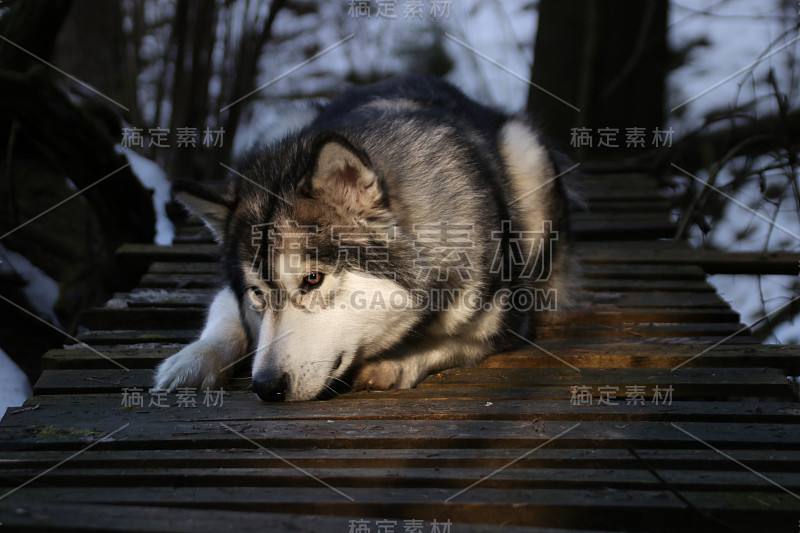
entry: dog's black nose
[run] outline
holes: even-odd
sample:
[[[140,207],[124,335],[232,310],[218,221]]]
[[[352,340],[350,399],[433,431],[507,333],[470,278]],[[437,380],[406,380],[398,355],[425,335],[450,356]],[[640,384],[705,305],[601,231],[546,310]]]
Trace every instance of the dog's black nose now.
[[[252,384],[252,389],[262,401],[276,402],[279,401],[285,401],[289,381],[288,376],[285,372],[279,378],[270,380],[261,380],[254,377]]]

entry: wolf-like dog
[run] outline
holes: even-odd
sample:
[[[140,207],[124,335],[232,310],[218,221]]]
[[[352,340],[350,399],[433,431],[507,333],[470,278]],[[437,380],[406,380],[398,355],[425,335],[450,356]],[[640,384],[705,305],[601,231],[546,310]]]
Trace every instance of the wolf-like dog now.
[[[352,388],[412,388],[432,372],[479,363],[485,356],[530,335],[566,303],[569,267],[566,220],[566,195],[549,151],[525,118],[508,115],[479,104],[445,81],[419,76],[406,76],[347,90],[321,109],[308,125],[277,142],[254,151],[219,193],[191,182],[174,182],[172,195],[207,224],[221,245],[226,283],[211,303],[201,337],[158,365],[155,387],[170,390],[180,387],[215,388],[226,382],[235,363],[252,355],[252,390],[264,401],[323,399]]]

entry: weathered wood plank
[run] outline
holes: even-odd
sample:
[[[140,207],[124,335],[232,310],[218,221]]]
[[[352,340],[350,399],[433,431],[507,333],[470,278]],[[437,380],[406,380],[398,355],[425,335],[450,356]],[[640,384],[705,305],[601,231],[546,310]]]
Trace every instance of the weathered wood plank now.
[[[148,273],[157,274],[218,274],[221,270],[221,265],[216,262],[157,262],[151,264],[148,269]]]
[[[367,507],[375,516],[404,517],[444,521],[442,514],[450,513],[465,522],[564,527],[605,527],[628,530],[670,531],[677,522],[683,530],[696,531],[709,530],[708,521],[669,490],[543,489],[510,490],[506,489],[488,489],[478,486],[454,498],[445,506],[445,501],[457,492],[451,488],[345,488],[344,492],[353,502],[348,501],[345,496],[326,487],[297,487],[289,489],[266,487],[255,490],[249,487],[191,487],[105,488],[83,487],[70,490],[27,487],[20,492],[32,501],[63,502],[93,502],[109,504],[163,505],[167,500],[172,505],[209,509],[229,509],[285,513],[312,513],[336,516],[356,516]],[[691,492],[692,500],[717,509],[748,511],[751,523],[758,514],[761,530],[784,531],[770,527],[783,522],[800,508],[800,502],[785,493],[761,488],[760,483],[758,489],[747,494],[733,492]]]
[[[668,221],[657,221],[635,220],[631,221],[617,220],[601,220],[591,221],[587,220],[574,222],[571,226],[571,232],[573,236],[584,241],[613,239],[618,240],[637,240],[645,238],[670,238],[676,233],[676,226]]]
[[[137,417],[154,422],[173,422],[245,420],[420,420],[526,420],[532,422],[548,420],[597,421],[735,422],[780,423],[796,424],[800,406],[796,402],[756,401],[687,401],[676,397],[667,401],[654,401],[654,385],[643,389],[641,402],[628,400],[624,386],[610,404],[599,404],[596,387],[591,388],[594,403],[577,405],[570,399],[571,391],[566,390],[560,400],[495,399],[491,401],[455,399],[429,399],[424,402],[397,397],[390,400],[345,395],[326,402],[290,402],[272,405],[265,404],[249,391],[226,392],[221,405],[205,402],[203,393],[187,395],[193,400],[191,405],[184,404],[176,393],[166,396],[161,407],[150,402],[156,398],[146,391],[142,391],[142,405],[133,406],[121,393],[88,393],[84,395],[52,395],[36,396],[28,400],[25,407],[10,409],[3,426],[45,426],[62,423],[66,419],[79,419],[81,415],[94,421],[105,420],[111,422],[122,412],[133,412]]]
[[[268,448],[408,448],[477,447],[530,449],[541,445],[568,430],[557,442],[560,448],[687,448],[696,449],[705,446],[667,422],[613,421],[544,421],[456,420],[431,420],[423,422],[402,420],[347,420],[332,424],[325,420],[274,421],[268,420],[228,420],[225,425]],[[154,422],[136,412],[125,412],[113,420],[87,420],[42,426],[20,426],[4,424],[0,429],[0,450],[39,449],[78,449],[127,423],[131,424],[102,446],[122,449],[147,448],[191,448],[228,447],[251,448],[253,444],[231,432],[216,421]],[[800,437],[800,424],[785,424],[682,422],[679,426],[709,444],[729,450],[762,448],[796,450]]]
[[[642,264],[675,265],[675,266],[694,265],[701,267],[706,273],[721,274],[762,274],[797,275],[800,262],[800,252],[730,252],[714,250],[702,250],[689,248],[687,244],[681,248],[665,246],[660,242],[642,241],[634,248],[623,249],[618,243],[600,242],[593,243],[585,242],[576,247],[576,252],[583,262],[597,264],[615,264],[623,263],[627,265]]]
[[[214,289],[196,288],[189,288],[169,290],[144,288],[139,287],[129,292],[118,292],[101,308],[140,307],[202,307],[210,304],[216,292]]]
[[[739,314],[729,309],[723,308],[695,309],[691,308],[636,308],[608,310],[596,306],[580,308],[564,312],[559,323],[570,324],[580,324],[584,326],[609,326],[667,324],[684,324],[697,326],[701,323],[729,323],[738,324]],[[167,330],[185,327],[201,328],[205,321],[206,311],[205,307],[138,307],[113,308],[97,307],[87,309],[81,316],[81,324],[92,330],[136,329],[143,330]]]
[[[646,293],[636,292],[612,292],[608,291],[582,292],[575,295],[575,300],[583,305],[600,307],[604,306],[624,308],[713,308],[731,309],[729,304],[714,292],[687,292],[683,291],[665,292],[653,290]]]
[[[592,528],[623,525],[632,528],[644,524],[643,518],[682,518],[685,525],[694,521],[679,499],[667,491],[606,491],[599,489],[552,491],[537,489],[521,491],[474,488],[445,506],[444,500],[456,492],[452,489],[373,489],[353,488],[346,491],[353,502],[327,488],[298,488],[286,489],[266,488],[256,491],[248,487],[228,488],[176,488],[169,492],[163,488],[131,489],[117,488],[113,489],[83,488],[66,491],[62,489],[35,489],[26,487],[20,494],[30,500],[51,503],[74,503],[133,504],[143,506],[163,505],[168,500],[171,505],[201,509],[222,509],[268,513],[308,513],[342,517],[341,531],[347,531],[345,517],[362,516],[365,510],[373,517],[392,517],[443,522],[457,516],[459,522],[522,525]],[[614,509],[606,513],[600,512],[604,507]]]
[[[576,346],[574,342],[540,340],[536,344],[577,368],[671,368],[692,359],[686,366],[779,368],[792,375],[800,375],[800,346],[758,345],[747,346],[723,344],[710,350],[708,345],[696,344],[597,344]],[[146,344],[108,346],[100,348],[100,352],[129,368],[153,368],[164,358],[176,353],[184,344],[167,344],[150,343]],[[529,368],[560,367],[565,364],[535,347],[524,347],[519,349],[491,355],[479,366],[494,368]],[[73,348],[49,350],[42,358],[43,369],[113,368],[117,367],[93,351],[85,348]],[[702,356],[693,358],[702,352]]]
[[[308,512],[293,514],[274,512],[266,513],[256,510],[249,512],[243,510],[229,511],[218,509],[197,509],[159,506],[147,507],[138,506],[27,502],[23,505],[0,502],[0,521],[7,530],[42,531],[122,531],[154,533],[197,533],[200,524],[203,531],[234,531],[238,533],[262,533],[266,531],[287,531],[313,533],[347,533],[350,529],[350,520],[361,520],[376,525],[376,519],[358,512],[351,516],[328,516],[314,515]],[[496,531],[497,526],[454,522],[450,527],[452,532],[479,533],[490,533]],[[504,525],[502,530],[511,533],[567,533],[563,530],[522,527]],[[434,528],[433,522],[420,520],[418,525],[427,533]],[[404,527],[404,518],[397,514],[397,531]],[[442,516],[437,522],[440,531],[447,519]],[[582,530],[582,533],[603,533],[598,530]]]
[[[657,490],[665,488],[661,478],[677,490],[713,490],[729,492],[760,490],[769,491],[773,486],[744,469],[720,471],[658,469],[659,477],[646,469],[626,469],[530,468],[517,466],[496,473],[480,484],[482,489],[514,489],[521,490],[547,488],[551,490],[605,488],[617,490]],[[243,487],[316,487],[319,483],[305,473],[286,465],[254,468],[242,467],[191,468],[169,467],[156,470],[146,469],[131,464],[108,468],[96,467],[88,470],[67,464],[47,475],[47,487],[78,487],[91,486],[124,487],[158,487],[170,485],[216,487],[236,486]],[[312,467],[304,470],[338,488],[352,487],[365,488],[377,486],[384,488],[430,487],[459,489],[494,472],[489,468],[442,468],[431,465],[427,468],[402,467],[396,468],[348,468]],[[3,486],[12,487],[35,476],[40,471],[30,468],[8,468],[4,472]],[[800,472],[774,472],[769,478],[789,490],[800,489]]]
[[[644,342],[661,337],[671,337],[678,338],[681,342],[690,343],[696,342],[694,338],[702,336],[718,336],[720,340],[734,334],[745,336],[749,335],[746,326],[734,322],[718,323],[699,323],[687,322],[676,323],[662,322],[657,319],[650,323],[615,323],[611,321],[605,324],[599,322],[585,323],[578,322],[567,325],[560,324],[540,327],[536,331],[538,339],[578,339],[583,338],[602,339],[617,338],[621,339],[628,338]]]
[[[145,331],[125,329],[126,330],[92,331],[87,331],[79,333],[76,338],[80,341],[95,346],[122,344],[161,343],[168,344],[183,343],[185,344],[196,340],[199,334],[199,329],[186,329]]]
[[[642,468],[643,459],[651,468],[662,470],[727,471],[740,468],[729,459],[709,449],[636,449],[634,454],[631,449],[597,448],[559,448],[554,444],[523,457],[525,449],[471,448],[380,449],[282,449],[280,456],[301,467],[322,468],[499,468],[516,459],[515,467],[536,468],[586,468],[595,469],[618,468],[633,469]],[[179,467],[184,468],[274,468],[286,465],[280,458],[263,453],[255,447],[251,449],[106,449],[95,447],[69,460],[70,466],[87,469],[120,467],[157,468]],[[736,459],[765,474],[772,472],[797,472],[800,465],[800,450],[738,449],[727,452]],[[0,451],[0,466],[45,469],[73,455],[73,450]]]
[[[576,294],[574,299],[584,305],[608,305],[629,308],[647,307],[654,308],[669,308],[702,307],[729,308],[728,304],[714,292],[677,291],[664,292],[653,289],[651,284],[649,293],[633,292],[587,291]],[[185,288],[172,290],[144,288],[139,287],[129,292],[118,292],[101,308],[138,307],[152,306],[157,307],[200,307],[208,305],[216,293],[216,289],[198,288]]]
[[[146,273],[141,278],[139,282],[139,287],[148,288],[172,288],[176,289],[185,288],[212,288],[221,286],[223,277],[219,274],[162,274],[158,273],[154,274]]]
[[[563,341],[568,340],[573,344],[607,344],[612,338],[614,343],[624,343],[701,344],[708,345],[723,342],[730,344],[760,344],[749,335],[744,325],[731,323],[713,324],[687,324],[662,324],[650,325],[640,324],[598,325],[587,325],[553,326],[541,327],[537,332],[537,340]],[[88,331],[76,335],[80,341],[96,346],[161,342],[168,344],[181,343],[185,344],[196,340],[199,334],[199,329],[182,329],[178,330],[147,331],[133,330]]]
[[[122,263],[130,262],[140,265],[148,265],[153,262],[194,261],[217,261],[220,255],[219,246],[215,244],[178,244],[170,246],[162,246],[153,244],[129,243],[121,245],[117,252],[118,261]]]
[[[594,264],[586,259],[579,269],[579,273],[583,278],[594,279],[635,280],[695,280],[700,281],[705,280],[706,274],[700,267],[691,265],[628,264]]]
[[[623,292],[630,293],[654,291],[667,291],[682,292],[705,293],[716,293],[715,287],[704,281],[680,280],[643,280],[621,279],[597,279],[589,277],[579,281],[580,288],[585,291],[604,292]]]
[[[726,391],[732,394],[761,394],[783,396],[791,393],[784,373],[776,369],[763,369],[757,373],[748,368],[742,369],[718,368],[714,369],[692,368],[682,368],[673,372],[669,369],[634,368],[612,369],[589,368],[578,372],[570,368],[482,368],[461,368],[431,375],[414,390],[428,392],[434,397],[442,387],[485,388],[488,395],[498,388],[532,388],[556,387],[555,393],[560,395],[569,394],[570,387],[582,385],[606,385],[622,387],[623,392],[628,385],[659,386],[675,385],[675,394],[712,396],[722,394]],[[133,387],[151,387],[154,374],[153,370],[88,369],[84,370],[45,370],[33,388],[37,394],[48,394],[70,392],[111,392]]]
[[[630,202],[610,200],[604,200],[600,198],[590,199],[584,200],[588,207],[588,213],[593,214],[597,214],[609,212],[614,213],[638,212],[655,213],[662,213],[668,217],[672,207],[668,201],[661,199],[652,199],[648,201]],[[583,213],[580,211],[576,211],[571,217]]]

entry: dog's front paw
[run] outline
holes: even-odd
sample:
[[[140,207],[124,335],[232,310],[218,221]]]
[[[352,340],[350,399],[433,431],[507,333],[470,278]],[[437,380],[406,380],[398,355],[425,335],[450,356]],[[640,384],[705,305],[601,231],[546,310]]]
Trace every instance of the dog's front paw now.
[[[221,368],[220,359],[217,346],[198,340],[162,362],[157,369],[155,388],[170,391],[180,387],[198,388],[199,390],[214,389],[226,381],[230,369]]]
[[[411,388],[415,386],[420,380],[418,375],[400,361],[392,360],[383,360],[379,361],[365,363],[356,375],[354,386],[355,389],[366,389],[381,390]]]

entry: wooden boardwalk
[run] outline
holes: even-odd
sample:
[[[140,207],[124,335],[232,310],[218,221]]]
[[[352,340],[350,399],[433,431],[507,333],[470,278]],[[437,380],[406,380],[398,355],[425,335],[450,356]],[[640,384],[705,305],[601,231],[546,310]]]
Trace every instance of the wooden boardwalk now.
[[[129,244],[120,250],[121,272],[147,269],[135,288],[84,314],[84,343],[48,352],[34,395],[22,408],[10,409],[0,424],[0,532],[16,530],[203,531],[425,532],[522,531],[797,531],[800,518],[800,406],[785,376],[800,374],[800,346],[758,345],[738,317],[705,280],[706,272],[749,272],[767,264],[771,272],[796,273],[797,258],[697,253],[683,243],[666,240],[675,230],[654,181],[641,174],[596,174],[584,178],[590,212],[574,216],[578,255],[583,265],[581,303],[563,322],[544,329],[534,346],[492,356],[480,368],[456,369],[432,376],[414,390],[351,393],[330,401],[264,404],[249,390],[245,371],[222,396],[189,391],[164,397],[149,393],[155,365],[195,337],[218,276],[215,247],[201,226],[183,226],[173,248]]]

